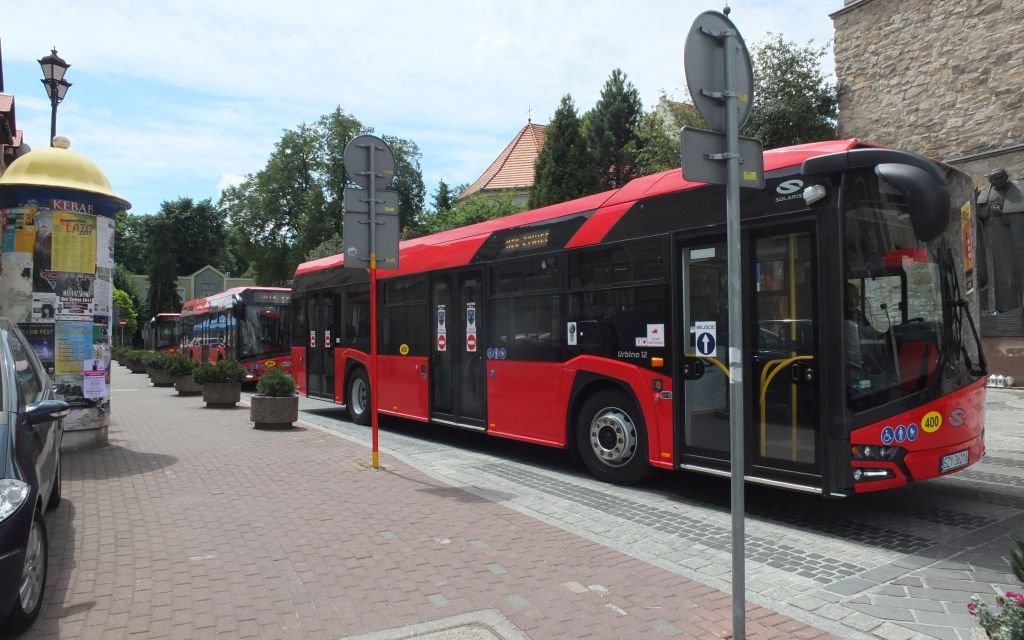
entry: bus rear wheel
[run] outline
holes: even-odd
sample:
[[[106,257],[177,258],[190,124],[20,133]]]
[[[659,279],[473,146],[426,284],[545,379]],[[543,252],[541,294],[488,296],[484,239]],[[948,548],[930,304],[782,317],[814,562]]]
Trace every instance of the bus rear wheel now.
[[[371,392],[368,378],[364,369],[356,368],[352,372],[348,385],[347,406],[352,421],[361,425],[368,425],[371,421]]]
[[[620,390],[604,390],[593,395],[585,401],[579,415],[576,432],[578,451],[589,471],[600,480],[617,484],[635,484],[647,478],[652,470],[647,459],[647,437],[641,414],[628,394]]]

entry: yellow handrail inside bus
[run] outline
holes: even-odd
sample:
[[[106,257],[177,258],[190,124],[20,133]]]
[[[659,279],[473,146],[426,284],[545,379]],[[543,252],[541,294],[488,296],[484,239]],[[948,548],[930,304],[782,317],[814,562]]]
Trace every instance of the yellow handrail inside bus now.
[[[766,395],[767,389],[774,377],[786,367],[794,362],[815,359],[810,355],[769,360],[762,369],[761,375],[759,401],[760,407],[760,418],[761,454],[763,458],[767,455],[766,424],[767,419],[766,412]],[[791,449],[795,451],[796,445],[796,429],[794,424],[791,440]],[[795,406],[791,409],[795,411]]]
[[[686,354],[685,358],[686,357],[694,358],[704,360],[709,362],[713,364],[717,367],[726,375],[727,379],[731,378],[729,371],[727,366],[718,359],[714,357],[702,356],[695,354]]]

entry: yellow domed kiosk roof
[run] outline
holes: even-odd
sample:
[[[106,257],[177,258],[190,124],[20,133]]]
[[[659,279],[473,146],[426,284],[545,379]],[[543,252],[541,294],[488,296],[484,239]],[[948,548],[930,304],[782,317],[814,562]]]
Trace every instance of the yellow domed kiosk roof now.
[[[129,202],[114,192],[107,177],[97,165],[83,155],[69,150],[70,142],[65,137],[55,137],[53,147],[32,150],[11,163],[0,178],[0,185],[17,185],[64,188],[83,191],[109,197],[124,203],[127,209],[131,206]]]

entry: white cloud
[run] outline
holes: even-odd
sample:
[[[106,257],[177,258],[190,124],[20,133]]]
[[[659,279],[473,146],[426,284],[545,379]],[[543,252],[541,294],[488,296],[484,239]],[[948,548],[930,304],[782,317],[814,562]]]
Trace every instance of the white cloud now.
[[[292,0],[285,6],[263,0],[177,0],[153,4],[119,0],[70,3],[57,0],[37,0],[5,8],[5,21],[20,27],[3,40],[6,65],[34,63],[52,44],[73,64],[68,77],[76,85],[60,109],[60,131],[72,136],[75,147],[101,164],[118,190],[156,189],[161,179],[202,181],[212,198],[222,177],[258,171],[281,132],[339,106],[379,132],[414,139],[424,152],[423,169],[429,190],[441,177],[451,184],[473,181],[523,125],[532,106],[534,122],[547,123],[565,92],[572,94],[581,113],[593,105],[612,68],[623,68],[648,107],[663,90],[676,97],[683,94],[683,44],[693,18],[708,7],[698,0],[636,0],[627,6],[610,0],[579,2],[441,0],[435,4],[401,0],[385,3]],[[750,45],[771,31],[802,43],[812,38],[821,45],[833,36],[827,13],[841,8],[842,0],[734,0],[732,17]],[[49,134],[49,106],[44,99],[18,94],[18,122],[36,146]],[[108,87],[109,95],[88,94],[89,85]],[[41,95],[37,77],[20,83]]]

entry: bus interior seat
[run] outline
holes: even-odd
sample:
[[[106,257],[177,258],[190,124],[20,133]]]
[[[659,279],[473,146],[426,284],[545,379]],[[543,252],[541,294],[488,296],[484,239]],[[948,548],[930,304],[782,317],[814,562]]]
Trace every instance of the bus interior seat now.
[[[906,391],[915,391],[923,389],[931,383],[935,375],[938,364],[938,351],[937,346],[934,342],[923,340],[905,340],[898,348],[901,384]]]

